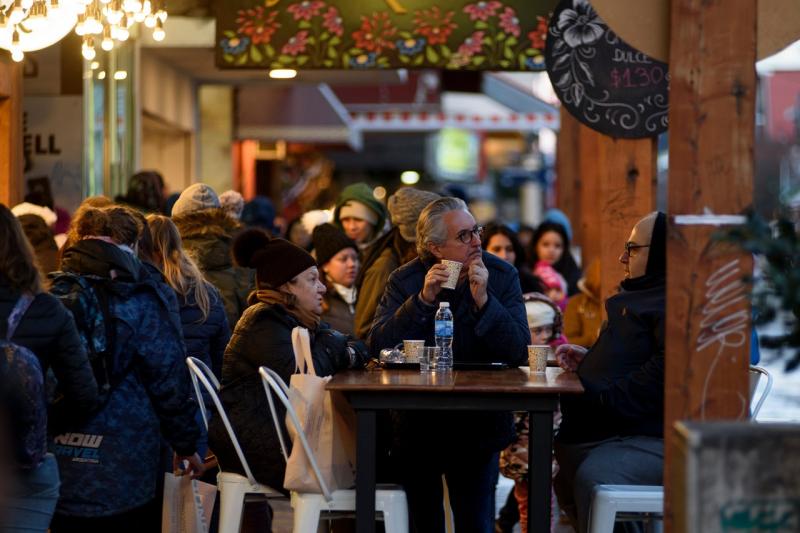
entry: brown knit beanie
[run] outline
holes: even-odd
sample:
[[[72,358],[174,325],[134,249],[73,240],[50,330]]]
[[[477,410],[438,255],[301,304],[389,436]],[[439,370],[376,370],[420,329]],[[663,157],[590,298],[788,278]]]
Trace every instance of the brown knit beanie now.
[[[332,259],[338,252],[348,247],[353,248],[358,254],[358,248],[354,241],[347,237],[343,231],[334,225],[329,223],[325,223],[316,227],[313,232],[312,239],[314,250],[317,260],[317,265],[322,266]]]
[[[314,258],[306,251],[292,243],[283,239],[271,239],[267,233],[259,229],[251,229],[243,232],[236,238],[233,244],[233,255],[238,265],[255,269],[258,287],[276,289],[311,267],[316,265]]]
[[[416,228],[417,222],[422,211],[428,204],[441,197],[433,192],[425,191],[410,187],[405,187],[400,189],[388,199],[388,208],[391,218],[392,223],[398,227],[401,235],[407,242],[414,243],[416,240]]]

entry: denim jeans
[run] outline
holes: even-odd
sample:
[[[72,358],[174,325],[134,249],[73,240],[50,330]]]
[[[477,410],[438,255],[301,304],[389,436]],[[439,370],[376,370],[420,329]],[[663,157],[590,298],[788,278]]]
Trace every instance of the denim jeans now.
[[[460,533],[492,533],[494,529],[495,503],[495,486],[499,469],[499,452],[491,453],[462,454],[451,451],[444,453],[429,453],[421,449],[419,454],[403,455],[399,459],[402,466],[400,470],[401,482],[407,494],[411,529],[414,533],[442,533],[445,529],[444,524],[442,474],[447,482],[455,529]]]
[[[57,463],[55,457],[51,454],[47,454],[41,464],[35,469],[28,471],[22,471],[18,476],[17,482],[11,496],[6,503],[7,515],[3,531],[11,533],[18,533],[47,532],[58,500],[60,483]]]

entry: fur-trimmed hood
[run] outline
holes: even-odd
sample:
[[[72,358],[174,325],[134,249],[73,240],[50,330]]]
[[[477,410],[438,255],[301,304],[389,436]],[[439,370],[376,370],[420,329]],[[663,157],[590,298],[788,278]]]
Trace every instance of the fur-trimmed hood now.
[[[221,209],[216,208],[186,213],[173,217],[173,221],[179,230],[184,246],[203,271],[225,269],[232,265],[230,250],[232,241],[241,228],[241,224]]]

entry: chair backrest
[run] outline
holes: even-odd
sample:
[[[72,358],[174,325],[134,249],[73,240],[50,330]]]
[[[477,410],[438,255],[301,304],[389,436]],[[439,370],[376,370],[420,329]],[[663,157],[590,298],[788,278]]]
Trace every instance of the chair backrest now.
[[[189,368],[196,396],[207,427],[208,425],[204,403],[200,390],[198,382],[202,384],[211,398],[215,406],[218,415],[221,418],[241,464],[250,483],[254,486],[258,484],[252,473],[224,408],[218,394],[219,383],[205,364],[195,357],[186,357],[186,363]]]
[[[274,393],[284,405],[291,421],[294,426],[299,439],[326,501],[332,501],[332,494],[321,474],[316,458],[311,448],[295,411],[288,398],[286,386],[278,376],[274,377],[272,373],[267,368],[263,366],[258,370],[265,388],[265,392],[269,398],[270,394],[267,385],[271,388]],[[273,415],[273,420],[276,425],[276,431],[281,435],[281,429],[279,426],[279,422]]]
[[[773,378],[767,370],[758,366],[750,366],[750,380],[751,384],[750,391],[751,419],[755,420],[763,404],[770,392],[773,384]],[[767,382],[755,406],[753,406],[753,402],[760,378],[762,375],[766,377]]]
[[[281,425],[279,424],[279,420],[272,395],[267,381],[262,378],[262,382],[268,402],[273,421],[274,421],[276,432],[278,436],[283,456],[285,461],[288,461],[288,453]],[[287,399],[289,395],[289,390],[282,378],[273,370],[263,366],[259,369],[264,371],[273,377],[275,381],[280,387]]]

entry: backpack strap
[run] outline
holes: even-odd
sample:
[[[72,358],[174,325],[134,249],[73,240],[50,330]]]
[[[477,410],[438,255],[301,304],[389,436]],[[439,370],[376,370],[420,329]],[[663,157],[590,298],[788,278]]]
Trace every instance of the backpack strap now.
[[[8,325],[6,339],[10,342],[22,318],[29,308],[35,297],[30,292],[25,292],[20,296],[7,320]]]

